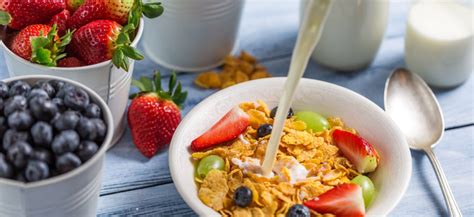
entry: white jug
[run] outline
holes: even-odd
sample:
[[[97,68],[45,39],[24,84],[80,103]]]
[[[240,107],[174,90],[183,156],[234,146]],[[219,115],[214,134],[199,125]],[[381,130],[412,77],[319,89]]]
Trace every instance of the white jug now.
[[[323,65],[339,70],[348,71],[360,69],[370,65],[374,58],[382,41],[387,24],[389,9],[389,0],[333,0],[333,6],[325,25],[321,38],[312,55],[313,59]],[[308,0],[301,0],[300,13],[303,13]]]

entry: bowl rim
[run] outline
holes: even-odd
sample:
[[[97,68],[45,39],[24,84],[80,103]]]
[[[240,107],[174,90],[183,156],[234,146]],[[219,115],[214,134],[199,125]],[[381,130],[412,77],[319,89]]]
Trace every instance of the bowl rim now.
[[[184,183],[180,181],[179,172],[181,168],[172,162],[183,160],[179,158],[179,152],[180,148],[178,147],[184,144],[177,144],[177,141],[182,128],[194,115],[199,115],[198,110],[221,96],[239,89],[244,89],[247,87],[255,85],[265,86],[266,83],[270,83],[279,82],[284,83],[285,77],[274,77],[250,81],[235,85],[219,91],[213,94],[202,101],[191,110],[181,122],[176,131],[170,144],[169,155],[169,161],[170,173],[174,184],[178,192],[189,207],[190,206],[199,216],[205,216],[210,214],[201,209],[205,205],[200,201],[196,201],[191,197],[189,192],[186,191],[181,187]],[[383,109],[367,98],[347,88],[327,82],[314,79],[302,78],[300,83],[311,83],[320,86],[327,86],[349,95],[352,98],[357,98],[376,111],[382,113],[385,118],[386,116],[387,123],[391,125],[399,138],[404,138],[402,132],[393,120],[387,115]],[[401,150],[403,150],[406,159],[410,159],[406,163],[404,170],[407,177],[401,185],[401,193],[395,198],[394,203],[387,205],[385,211],[382,215],[387,215],[397,206],[408,188],[411,179],[412,171],[412,159],[408,145],[405,139],[402,139]]]
[[[94,64],[90,65],[75,67],[51,67],[33,63],[24,59],[20,57],[12,51],[5,45],[3,41],[0,40],[0,47],[2,47],[4,51],[7,55],[11,56],[16,60],[30,67],[36,68],[40,70],[44,70],[46,69],[56,71],[67,71],[76,72],[80,70],[88,70],[96,68],[99,68],[110,65],[112,62],[112,60],[108,60]],[[137,33],[134,39],[131,43],[131,47],[136,47],[141,38],[143,34],[144,28],[144,19],[140,17],[139,29],[138,27]]]
[[[90,96],[93,102],[98,104],[102,110],[105,121],[107,128],[106,136],[104,140],[97,153],[93,157],[77,168],[69,172],[53,177],[43,180],[34,182],[26,183],[10,179],[0,178],[0,185],[4,185],[11,186],[18,188],[27,189],[31,189],[41,187],[48,185],[52,185],[75,177],[81,174],[88,169],[97,163],[109,148],[111,144],[112,139],[114,132],[114,125],[112,115],[110,110],[107,105],[98,94],[86,86],[78,82],[68,79],[60,77],[47,75],[28,75],[24,76],[20,76],[2,79],[3,82],[7,83],[19,80],[28,80],[32,79],[41,80],[58,80],[66,82],[79,87],[85,90]]]

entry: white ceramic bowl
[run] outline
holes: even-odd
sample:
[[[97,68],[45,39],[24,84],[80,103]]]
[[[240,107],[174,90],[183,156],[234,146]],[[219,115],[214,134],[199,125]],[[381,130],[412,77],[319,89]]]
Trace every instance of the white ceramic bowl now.
[[[295,96],[292,108],[296,110],[311,110],[326,116],[340,116],[346,124],[355,129],[376,148],[381,157],[380,165],[377,170],[370,175],[376,187],[378,194],[372,205],[367,209],[367,216],[385,216],[397,205],[408,186],[411,174],[411,157],[408,146],[401,131],[391,119],[385,114],[383,110],[366,98],[345,88],[332,84],[320,81],[308,79],[302,79]],[[175,133],[169,151],[169,163],[172,177],[178,191],[189,206],[200,216],[214,216],[219,214],[199,201],[197,194],[197,189],[194,179],[194,168],[190,156],[191,152],[189,148],[191,141],[204,132],[234,106],[242,102],[261,100],[265,101],[270,107],[274,107],[278,103],[286,78],[269,78],[248,82],[224,89],[209,97],[196,106],[182,121]]]
[[[83,84],[95,91],[107,104],[111,110],[114,121],[114,136],[112,140],[112,144],[116,144],[122,136],[125,131],[126,125],[126,118],[125,113],[128,101],[128,97],[134,66],[134,60],[130,59],[129,73],[123,70],[115,67],[110,60],[91,65],[76,67],[49,67],[35,64],[23,59],[14,53],[0,40],[0,46],[3,50],[7,67],[8,68],[10,77],[30,75],[50,75],[70,79]],[[130,46],[136,47],[142,36],[144,28],[144,22],[142,18],[135,37]]]
[[[45,75],[32,75],[28,76],[20,76],[2,80],[7,83],[18,80],[22,80],[31,84],[39,80],[61,80],[83,89],[90,95],[90,100],[98,105],[102,109],[103,117],[107,126],[107,131],[105,139],[97,153],[89,160],[79,167],[67,173],[44,180],[30,183],[23,183],[12,180],[0,178],[0,216],[34,217],[39,216],[57,217],[70,216],[95,216],[101,187],[102,173],[103,164],[106,151],[110,147],[114,131],[112,114],[106,104],[97,93],[84,85],[71,80],[53,76]]]

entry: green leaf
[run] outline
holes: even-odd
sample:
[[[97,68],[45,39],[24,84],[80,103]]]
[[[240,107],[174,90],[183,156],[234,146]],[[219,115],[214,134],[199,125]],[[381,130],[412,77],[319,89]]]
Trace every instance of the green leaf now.
[[[177,78],[176,72],[173,72],[169,80],[169,90],[168,92],[171,96],[173,92],[173,90],[176,84]]]
[[[117,48],[114,52],[113,54],[112,61],[114,65],[118,68],[121,68],[121,64],[122,60],[124,57],[124,55],[121,49]]]
[[[144,58],[144,57],[140,52],[140,51],[135,48],[134,48],[130,46],[124,46],[123,45],[122,50],[124,54],[124,55],[130,58],[137,60],[143,60]]]
[[[119,33],[119,34],[115,43],[118,44],[125,44],[130,43],[130,39],[128,33],[127,35],[125,30],[124,32]]]
[[[53,64],[53,60],[51,57],[51,51],[43,48],[38,48],[34,54],[32,54],[32,60],[37,63],[48,66],[53,66],[56,64]]]
[[[12,18],[9,13],[4,11],[0,11],[0,25],[7,25],[11,22]]]
[[[151,92],[155,90],[154,89],[153,81],[149,78],[145,76],[141,76],[143,77],[140,77],[139,81],[142,83],[145,88],[146,93],[147,92]]]
[[[151,19],[158,17],[163,14],[164,9],[161,5],[161,3],[147,3],[142,6],[142,13],[147,17]]]
[[[142,84],[143,83],[137,80],[132,80],[132,85],[136,87],[141,91],[139,92],[142,92],[146,90],[146,87]]]
[[[72,39],[72,36],[75,31],[75,30],[72,31],[68,30],[67,31],[60,39],[59,49],[60,48],[64,48],[68,45],[69,45]]]
[[[161,80],[161,75],[159,71],[156,71],[154,75],[155,87],[157,91],[162,91]]]
[[[122,65],[120,65],[122,69],[124,69],[127,73],[129,69],[129,64],[128,57],[127,59],[126,57],[122,59],[121,64]]]

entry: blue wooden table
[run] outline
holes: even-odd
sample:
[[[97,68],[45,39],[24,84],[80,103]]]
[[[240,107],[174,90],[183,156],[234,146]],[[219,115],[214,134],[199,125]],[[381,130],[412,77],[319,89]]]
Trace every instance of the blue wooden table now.
[[[98,212],[98,216],[123,215],[169,216],[195,216],[194,212],[186,205],[177,192],[170,176],[168,165],[168,154],[165,150],[149,160],[145,158],[137,151],[132,143],[128,129],[123,138],[107,155]],[[434,90],[442,108],[446,124],[446,134],[435,151],[440,160],[455,196],[465,216],[474,216],[474,147],[474,78],[471,78],[461,86],[451,90]],[[274,76],[285,76],[288,69],[292,50],[296,37],[298,25],[298,1],[292,0],[248,0],[244,11],[240,34],[240,49],[245,50],[256,56]],[[404,66],[404,35],[406,24],[406,18],[409,5],[400,1],[391,2],[389,25],[381,48],[373,64],[367,69],[349,73],[339,72],[320,66],[313,62],[308,66],[305,77],[331,82],[348,88],[362,94],[383,108],[383,92],[385,81],[392,69],[396,67]],[[400,203],[390,216],[446,216],[447,214],[442,195],[435,176],[428,159],[421,153],[413,151],[413,172],[408,190]],[[183,114],[184,115],[195,105],[214,92],[213,90],[202,90],[193,85],[194,74],[181,74],[180,79],[189,93]],[[170,71],[163,68],[147,59],[136,64],[134,76],[151,75],[154,69],[159,69],[168,76]],[[0,52],[0,77],[4,78],[8,76],[2,54]]]

